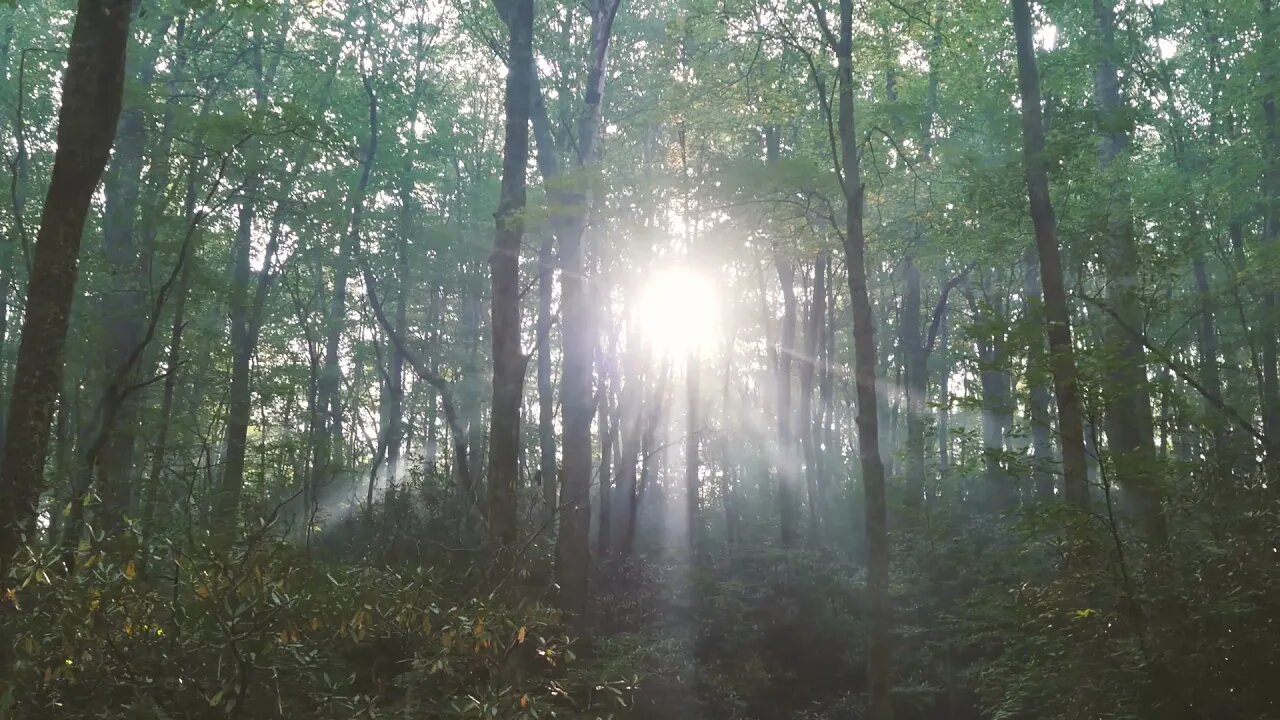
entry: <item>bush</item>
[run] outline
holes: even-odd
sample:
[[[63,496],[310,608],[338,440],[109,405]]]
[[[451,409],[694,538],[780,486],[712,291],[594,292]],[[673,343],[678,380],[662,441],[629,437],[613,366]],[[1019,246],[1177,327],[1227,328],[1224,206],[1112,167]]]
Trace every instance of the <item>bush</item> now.
[[[77,571],[65,576],[56,571],[53,555],[31,555],[15,569],[17,610],[1,617],[6,635],[15,638],[16,672],[6,704],[13,718],[327,718],[380,717],[393,711],[434,718],[527,718],[580,716],[597,703],[616,709],[623,690],[600,679],[566,671],[575,654],[556,614],[539,604],[508,604],[425,568],[410,571],[310,562],[295,547],[262,535],[227,552],[184,552],[173,546],[123,556],[97,550],[81,556]]]

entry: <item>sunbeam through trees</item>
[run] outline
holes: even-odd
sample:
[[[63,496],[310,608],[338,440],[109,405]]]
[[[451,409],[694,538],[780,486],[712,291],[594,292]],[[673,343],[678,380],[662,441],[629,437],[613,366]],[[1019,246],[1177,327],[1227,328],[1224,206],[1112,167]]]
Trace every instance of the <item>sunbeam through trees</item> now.
[[[131,0],[0,0],[0,719],[353,718],[708,720],[1266,720],[1280,717],[1280,18],[1272,0]]]

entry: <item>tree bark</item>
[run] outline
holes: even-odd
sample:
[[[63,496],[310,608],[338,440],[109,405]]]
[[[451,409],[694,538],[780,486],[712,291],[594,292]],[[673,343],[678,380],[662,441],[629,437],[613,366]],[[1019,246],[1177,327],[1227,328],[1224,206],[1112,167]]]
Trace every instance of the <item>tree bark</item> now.
[[[799,412],[799,428],[805,465],[805,473],[808,496],[810,531],[808,541],[812,545],[819,542],[821,531],[821,507],[823,502],[820,496],[821,472],[818,447],[821,430],[821,413],[816,419],[813,410],[813,398],[815,378],[826,324],[826,277],[827,253],[819,253],[814,260],[814,278],[805,326],[804,351],[801,356]]]
[[[100,363],[107,378],[120,375],[124,387],[132,391],[142,374],[143,365],[134,358],[146,330],[148,308],[143,294],[148,280],[148,261],[140,245],[137,223],[140,209],[143,161],[147,138],[143,102],[138,100],[127,103],[121,111],[112,158],[104,180],[104,204],[102,249],[110,284],[100,305],[105,336]],[[139,392],[126,391],[116,402],[110,421],[100,428],[101,440],[95,463],[97,489],[101,500],[97,524],[111,536],[122,529],[131,504],[132,479],[141,400]],[[170,24],[167,18],[162,20],[151,45],[133,48],[125,71],[143,93],[154,80],[159,47]],[[114,399],[104,395],[101,402],[104,407]],[[167,156],[155,160],[167,165]]]
[[[1045,350],[1041,336],[1035,335],[1028,340],[1026,382],[1028,386],[1027,412],[1032,436],[1032,484],[1037,497],[1046,501],[1054,496],[1055,481],[1051,473],[1052,449],[1050,407],[1051,399],[1045,365]],[[1044,317],[1036,254],[1034,248],[1027,248],[1024,253],[1024,285],[1023,289],[1025,318],[1032,323],[1042,323]]]
[[[889,581],[889,554],[885,470],[880,454],[877,414],[877,355],[874,320],[867,287],[864,227],[864,194],[853,100],[855,90],[852,60],[853,0],[839,0],[840,25],[837,45],[838,99],[838,122],[845,201],[844,252],[853,318],[857,412],[856,420],[864,495],[864,517],[867,542],[867,686],[869,717],[873,720],[892,720],[894,713],[892,694],[892,652],[890,644]]]
[[[1139,327],[1141,307],[1138,248],[1133,225],[1129,183],[1117,163],[1128,150],[1130,142],[1116,63],[1115,16],[1111,0],[1093,0],[1093,11],[1098,33],[1098,56],[1095,70],[1094,99],[1098,109],[1098,163],[1113,209],[1106,212],[1107,235],[1106,260],[1110,301],[1128,327]],[[1139,517],[1147,537],[1163,543],[1166,533],[1155,451],[1154,429],[1145,354],[1141,341],[1115,322],[1110,322],[1108,343],[1115,353],[1107,373],[1106,431],[1118,477]]]
[[[602,348],[600,356],[600,372],[598,396],[597,421],[598,440],[600,445],[600,464],[596,475],[599,482],[598,492],[599,506],[597,529],[597,553],[601,556],[607,555],[610,548],[609,537],[612,531],[611,524],[613,486],[613,457],[614,439],[618,429],[613,423],[612,391],[614,375],[612,371],[611,356]],[[609,314],[606,308],[602,314]]]
[[[1048,342],[1058,411],[1061,440],[1064,498],[1070,505],[1087,509],[1089,499],[1082,402],[1079,391],[1068,307],[1053,209],[1051,204],[1041,107],[1041,93],[1034,47],[1031,13],[1028,0],[1011,0],[1013,22],[1016,42],[1023,142],[1023,156],[1031,217],[1033,222],[1043,291]]]
[[[554,387],[552,380],[552,361],[551,328],[553,320],[552,308],[554,271],[554,242],[552,234],[545,234],[542,240],[538,257],[539,269],[536,332],[537,354],[537,380],[539,419],[539,475],[542,486],[543,504],[548,517],[552,517],[557,506],[558,486],[555,428]]]
[[[489,444],[488,500],[490,549],[500,566],[508,560],[505,555],[515,544],[517,532],[517,507],[516,492],[519,470],[521,400],[527,360],[521,349],[519,264],[526,198],[526,168],[529,152],[529,119],[531,99],[528,80],[533,71],[532,37],[534,17],[533,0],[513,0],[509,31],[509,66],[505,88],[506,126],[500,200],[495,217],[496,225],[494,249],[490,257],[492,298],[491,319],[493,378]]]
[[[924,407],[927,390],[927,353],[921,331],[921,283],[920,272],[913,256],[906,259],[905,280],[905,296],[901,323],[902,351],[905,358],[905,377],[907,446],[905,474],[906,508],[918,508],[923,500],[925,469]]]
[[[689,555],[691,559],[696,559],[702,548],[701,535],[700,500],[701,489],[700,472],[700,443],[701,437],[699,405],[700,401],[700,376],[701,368],[696,353],[691,352],[686,360],[686,425],[684,497],[685,501],[685,522]]]
[[[592,376],[593,329],[586,269],[585,236],[593,203],[593,188],[588,170],[585,191],[575,194],[558,236],[561,262],[562,344],[563,364],[561,390],[563,437],[563,477],[559,530],[556,548],[556,572],[561,590],[561,606],[572,615],[582,617],[588,609],[588,587],[591,565],[590,540],[590,483],[592,468],[591,422],[594,411]],[[592,0],[590,53],[583,108],[578,124],[579,165],[587,170],[598,164],[597,148],[610,40],[614,21],[621,0]]]
[[[624,361],[624,383],[621,389],[619,417],[621,439],[620,452],[616,460],[616,489],[612,496],[623,504],[620,509],[627,514],[622,517],[624,532],[628,528],[637,491],[637,464],[640,459],[645,429],[643,421],[644,407],[644,383],[641,372],[642,359],[638,348],[640,339],[632,333],[627,344],[627,351]],[[603,556],[612,546],[612,533],[605,533],[602,517],[600,543],[600,552]],[[613,524],[611,519],[609,523],[611,529]]]
[[[0,472],[0,578],[20,543],[21,529],[35,519],[55,402],[60,391],[67,328],[78,272],[77,262],[86,217],[110,152],[120,116],[131,0],[79,0],[63,79],[54,164],[37,237],[7,423],[8,430]]]
[[[783,297],[783,311],[780,342],[777,353],[776,375],[778,446],[778,495],[781,541],[784,546],[795,545],[799,535],[798,522],[799,501],[798,488],[798,472],[793,431],[792,387],[792,359],[795,354],[797,308],[794,287],[795,269],[790,260],[776,254],[774,260]]]

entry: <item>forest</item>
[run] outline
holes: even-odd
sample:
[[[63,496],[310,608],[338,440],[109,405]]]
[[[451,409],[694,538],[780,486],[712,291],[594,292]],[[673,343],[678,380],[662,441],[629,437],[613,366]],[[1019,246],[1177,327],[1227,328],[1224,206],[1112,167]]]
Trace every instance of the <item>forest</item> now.
[[[1280,714],[1280,8],[1255,0],[0,0],[0,720],[338,719],[365,718],[628,720],[1268,720]]]

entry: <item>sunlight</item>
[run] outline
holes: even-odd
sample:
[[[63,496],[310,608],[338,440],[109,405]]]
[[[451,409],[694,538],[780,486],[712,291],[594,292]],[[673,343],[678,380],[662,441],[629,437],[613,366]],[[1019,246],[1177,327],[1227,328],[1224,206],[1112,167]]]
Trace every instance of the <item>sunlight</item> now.
[[[636,317],[646,341],[657,352],[668,357],[681,357],[691,353],[699,353],[712,346],[721,328],[720,304],[717,290],[707,277],[687,267],[673,267],[658,271],[646,283],[636,305]]]

